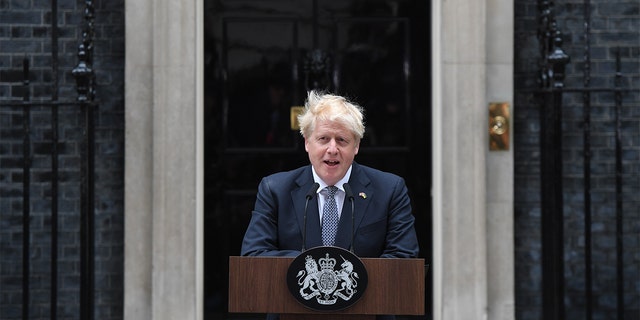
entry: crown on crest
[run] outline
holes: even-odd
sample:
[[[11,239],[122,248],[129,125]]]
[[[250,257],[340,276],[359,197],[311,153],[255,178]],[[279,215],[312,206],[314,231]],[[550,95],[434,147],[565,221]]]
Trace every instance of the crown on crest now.
[[[334,267],[336,263],[336,259],[332,258],[329,258],[329,253],[326,253],[326,254],[325,258],[322,258],[318,259],[320,266],[322,270],[331,269],[331,271]]]

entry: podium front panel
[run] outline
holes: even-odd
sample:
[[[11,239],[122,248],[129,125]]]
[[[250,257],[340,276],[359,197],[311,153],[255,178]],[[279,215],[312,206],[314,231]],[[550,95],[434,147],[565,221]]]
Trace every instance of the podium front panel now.
[[[319,312],[306,308],[293,297],[288,289],[286,277],[289,266],[294,259],[289,257],[245,257],[231,256],[229,262],[229,312],[236,313],[269,313],[292,314],[321,314],[325,313],[371,315],[384,314],[407,315],[424,315],[425,286],[424,259],[361,258],[369,275],[368,287],[361,299],[352,306],[344,310],[332,312]]]

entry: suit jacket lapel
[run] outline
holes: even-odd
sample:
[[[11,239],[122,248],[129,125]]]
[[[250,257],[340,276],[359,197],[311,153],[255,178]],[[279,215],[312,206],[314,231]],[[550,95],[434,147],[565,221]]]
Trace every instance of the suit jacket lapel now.
[[[309,165],[296,180],[298,188],[292,191],[291,195],[302,238],[304,238],[305,230],[304,226],[305,224],[304,218],[305,214],[306,195],[314,183],[313,176],[311,170],[311,166]],[[321,245],[322,246],[317,194],[309,200],[306,212],[306,250]]]

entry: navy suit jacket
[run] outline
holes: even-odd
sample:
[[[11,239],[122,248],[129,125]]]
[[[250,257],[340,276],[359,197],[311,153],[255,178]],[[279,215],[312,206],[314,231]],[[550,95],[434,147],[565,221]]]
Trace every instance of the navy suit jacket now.
[[[419,251],[410,201],[404,179],[396,175],[354,163],[349,181],[354,194],[354,253],[360,257],[373,257],[406,258],[417,257]],[[241,252],[242,256],[296,256],[301,253],[303,237],[306,196],[314,183],[311,164],[291,171],[276,173],[263,178],[259,185],[257,198],[250,222],[244,237]],[[306,223],[306,249],[322,246],[317,194],[308,203]],[[351,205],[349,199],[345,199],[336,237],[335,245],[350,250],[352,234],[352,222]]]

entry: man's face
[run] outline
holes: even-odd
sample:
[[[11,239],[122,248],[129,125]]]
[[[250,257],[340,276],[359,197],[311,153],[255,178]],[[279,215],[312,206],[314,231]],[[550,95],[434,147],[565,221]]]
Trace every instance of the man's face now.
[[[324,181],[330,186],[342,179],[351,165],[359,149],[359,142],[353,133],[343,126],[341,124],[327,121],[319,121],[316,126],[310,137],[305,137],[305,150],[307,151],[310,161],[316,172],[320,177]]]

